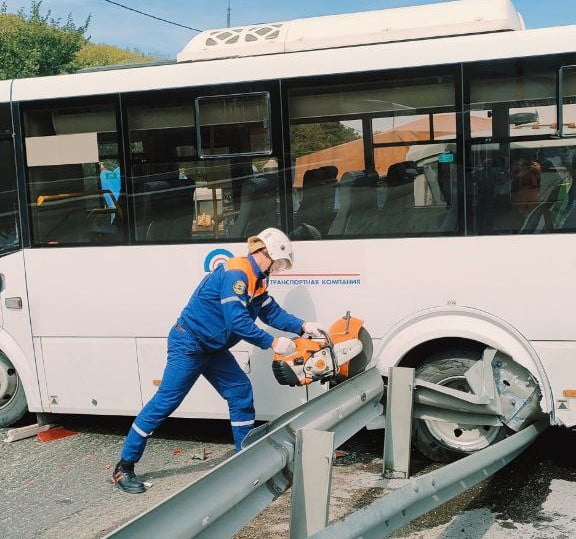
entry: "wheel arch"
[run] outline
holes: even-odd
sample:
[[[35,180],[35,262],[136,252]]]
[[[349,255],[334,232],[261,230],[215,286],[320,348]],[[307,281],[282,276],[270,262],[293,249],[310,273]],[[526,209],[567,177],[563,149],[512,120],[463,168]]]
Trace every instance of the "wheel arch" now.
[[[13,338],[4,330],[0,330],[0,354],[3,354],[12,364],[16,370],[21,382],[29,409],[34,410],[41,410],[42,408],[38,384],[37,375],[23,351]]]
[[[387,368],[395,366],[415,367],[422,363],[430,352],[461,347],[482,350],[488,346],[504,352],[525,368],[535,377],[542,391],[542,408],[544,412],[554,415],[553,397],[550,383],[539,357],[527,339],[511,325],[489,313],[475,309],[462,307],[460,308],[437,308],[421,311],[398,322],[380,341],[374,356],[375,364],[383,375],[387,375]]]

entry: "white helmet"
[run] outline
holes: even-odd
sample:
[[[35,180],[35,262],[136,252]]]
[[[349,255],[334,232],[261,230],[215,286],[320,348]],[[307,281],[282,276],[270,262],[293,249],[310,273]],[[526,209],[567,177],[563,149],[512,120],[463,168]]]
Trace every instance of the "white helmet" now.
[[[255,247],[259,244],[258,240],[263,243],[270,257],[273,262],[272,271],[277,272],[291,269],[294,261],[294,256],[292,246],[290,240],[281,230],[274,228],[267,228],[254,237],[248,239],[249,247],[251,244]]]

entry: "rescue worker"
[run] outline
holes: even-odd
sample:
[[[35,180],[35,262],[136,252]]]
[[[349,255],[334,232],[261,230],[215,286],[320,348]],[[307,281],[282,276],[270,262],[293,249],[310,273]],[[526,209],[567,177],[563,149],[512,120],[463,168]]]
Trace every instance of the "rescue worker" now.
[[[290,355],[296,351],[293,341],[285,337],[275,337],[255,324],[257,317],[273,328],[297,334],[306,333],[314,337],[320,337],[321,326],[314,322],[305,322],[283,310],[267,292],[269,274],[291,269],[294,257],[290,240],[281,230],[269,228],[248,239],[248,256],[229,259],[202,280],[169,333],[167,362],[160,385],[155,395],[144,407],[134,421],[125,441],[119,461],[113,472],[113,481],[122,490],[129,493],[143,493],[146,487],[134,472],[134,465],[142,457],[148,437],[178,407],[200,375],[204,376],[227,402],[236,450],[240,450],[242,441],[254,425],[255,414],[252,387],[249,379],[238,365],[229,349],[242,339],[263,349],[272,348],[277,354]]]

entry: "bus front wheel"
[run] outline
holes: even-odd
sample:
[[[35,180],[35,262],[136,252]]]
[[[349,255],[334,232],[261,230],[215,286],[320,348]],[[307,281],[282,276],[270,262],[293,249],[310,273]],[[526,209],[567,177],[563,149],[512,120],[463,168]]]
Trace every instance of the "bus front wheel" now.
[[[19,376],[12,364],[4,355],[0,353],[0,428],[12,425],[22,418],[27,413],[27,403],[23,387]]]
[[[473,425],[461,424],[429,419],[414,419],[413,428],[413,442],[419,451],[433,461],[442,462],[450,462],[481,450],[506,437],[508,430],[505,426]],[[477,352],[469,350],[436,353],[415,370],[415,376],[425,381],[449,387],[461,391],[472,392],[465,378],[466,371],[481,359]]]

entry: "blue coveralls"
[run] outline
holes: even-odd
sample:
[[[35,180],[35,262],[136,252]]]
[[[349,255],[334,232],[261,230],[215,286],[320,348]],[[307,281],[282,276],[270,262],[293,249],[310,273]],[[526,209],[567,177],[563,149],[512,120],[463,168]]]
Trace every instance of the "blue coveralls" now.
[[[143,454],[148,437],[180,404],[198,378],[202,374],[227,402],[236,449],[240,450],[242,441],[254,425],[255,414],[252,387],[248,378],[238,365],[229,349],[242,339],[263,349],[271,348],[273,337],[254,323],[257,317],[272,327],[301,335],[303,321],[283,310],[267,292],[267,276],[260,270],[252,255],[245,258],[232,259],[218,267],[201,281],[168,336],[168,357],[161,383],[155,395],[144,407],[134,421],[123,446],[121,459],[126,462],[138,462]]]

